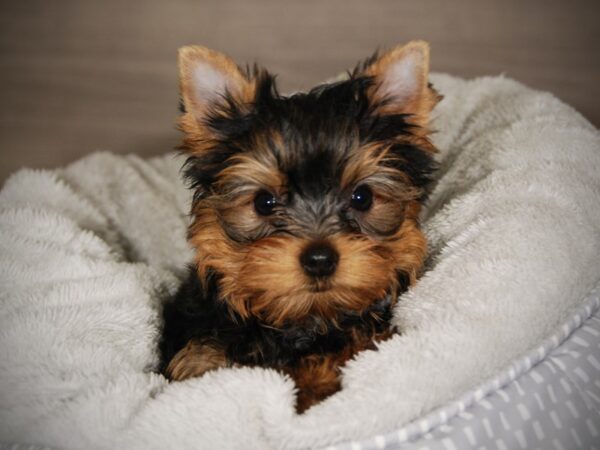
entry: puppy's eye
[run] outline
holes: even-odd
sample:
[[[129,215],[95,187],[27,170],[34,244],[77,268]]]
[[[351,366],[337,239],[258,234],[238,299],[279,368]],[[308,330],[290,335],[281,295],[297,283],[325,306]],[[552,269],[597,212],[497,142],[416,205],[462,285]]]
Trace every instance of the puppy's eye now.
[[[351,207],[359,211],[367,211],[371,207],[373,200],[373,195],[371,189],[366,185],[362,185],[357,187],[352,194],[350,204]]]
[[[255,197],[254,202],[254,206],[257,213],[264,216],[272,214],[273,210],[276,205],[276,200],[274,196],[270,193],[264,190],[258,192]]]

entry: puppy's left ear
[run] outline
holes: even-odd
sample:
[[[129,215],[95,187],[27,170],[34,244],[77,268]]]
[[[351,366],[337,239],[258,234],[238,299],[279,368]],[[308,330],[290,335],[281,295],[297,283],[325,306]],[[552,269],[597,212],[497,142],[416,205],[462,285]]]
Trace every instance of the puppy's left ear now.
[[[381,105],[378,110],[385,114],[408,114],[410,122],[420,126],[425,126],[429,119],[430,112],[441,98],[428,82],[429,68],[429,45],[423,41],[412,41],[405,45],[396,47],[377,57],[364,68],[361,75],[372,76],[375,82],[369,94],[373,101]]]

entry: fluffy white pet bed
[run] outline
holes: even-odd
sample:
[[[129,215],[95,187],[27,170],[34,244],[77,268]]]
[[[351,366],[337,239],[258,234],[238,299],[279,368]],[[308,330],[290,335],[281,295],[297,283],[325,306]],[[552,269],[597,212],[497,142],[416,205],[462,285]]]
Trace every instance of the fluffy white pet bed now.
[[[439,422],[449,421],[452,414],[469,415],[469,397],[478,402],[503,383],[481,384],[508,368],[515,379],[517,358],[536,348],[570,318],[600,277],[600,133],[582,117],[549,94],[536,92],[505,78],[486,78],[467,81],[437,74],[432,81],[445,97],[436,109],[435,129],[441,169],[423,221],[431,246],[430,268],[414,289],[403,296],[394,315],[403,334],[381,344],[379,350],[361,353],[344,371],[343,390],[300,416],[294,414],[294,384],[275,371],[245,368],[220,370],[196,379],[170,384],[156,372],[161,302],[174,293],[191,253],[185,241],[189,195],[179,177],[182,160],[171,155],[151,160],[98,153],[57,171],[21,171],[9,179],[0,194],[0,440],[6,443],[35,444],[67,449],[96,448],[302,448],[354,442],[354,447],[385,446],[394,435],[394,446],[409,446],[447,425],[418,419],[426,413],[446,404],[452,406],[436,416]],[[600,409],[592,404],[588,411],[577,412],[593,437]],[[585,305],[588,317],[599,304],[593,298]],[[593,381],[599,379],[600,366],[587,376]],[[446,449],[458,441],[441,438]],[[562,332],[565,338],[582,320]]]

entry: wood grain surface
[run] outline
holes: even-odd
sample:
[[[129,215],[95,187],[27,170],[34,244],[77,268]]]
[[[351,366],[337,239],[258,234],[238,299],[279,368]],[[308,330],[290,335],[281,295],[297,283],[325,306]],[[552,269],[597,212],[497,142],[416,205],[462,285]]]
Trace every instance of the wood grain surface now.
[[[177,47],[195,42],[226,52],[241,63],[259,62],[278,75],[282,91],[306,88],[354,64],[377,49],[417,38],[429,40],[432,47],[432,69],[466,77],[505,74],[536,88],[550,91],[576,108],[596,125],[600,124],[599,88],[600,62],[600,1],[510,0],[483,1],[473,0],[376,0],[284,1],[206,0],[113,0],[93,1],[71,0],[20,0],[0,3],[0,181],[19,167],[56,167],[96,150],[153,155],[168,152],[176,146],[179,136],[173,125],[178,111],[176,53]]]

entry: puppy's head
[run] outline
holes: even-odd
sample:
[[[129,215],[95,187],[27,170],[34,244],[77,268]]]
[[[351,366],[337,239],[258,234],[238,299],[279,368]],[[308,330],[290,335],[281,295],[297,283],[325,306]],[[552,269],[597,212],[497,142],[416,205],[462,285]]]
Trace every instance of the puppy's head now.
[[[309,92],[285,97],[278,93],[272,76],[258,68],[243,70],[223,54],[198,46],[182,47],[179,58],[181,91],[184,111],[179,124],[185,134],[183,148],[189,156],[185,171],[195,192],[192,210],[194,218],[189,237],[196,250],[196,261],[200,280],[215,277],[222,300],[241,317],[254,316],[274,326],[315,316],[334,319],[340,311],[360,311],[386,296],[393,298],[415,280],[425,258],[426,242],[418,226],[418,217],[433,167],[433,147],[427,137],[428,115],[439,98],[428,82],[429,47],[423,42],[413,42],[372,58],[357,67],[344,81],[318,86]]]

